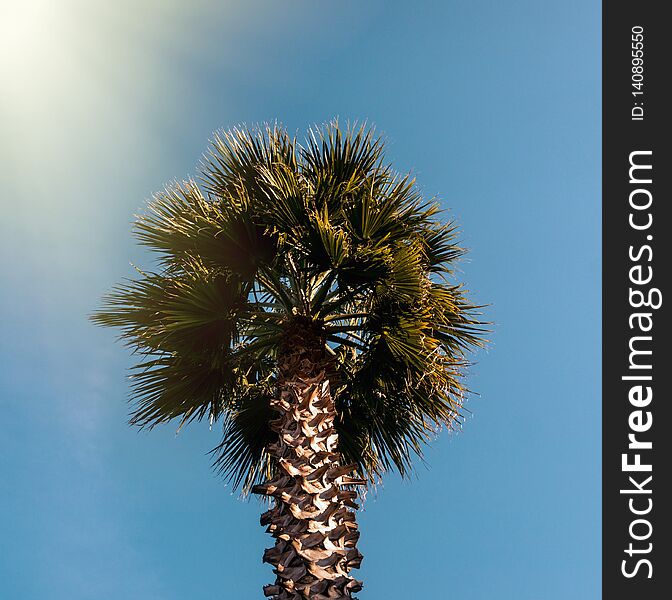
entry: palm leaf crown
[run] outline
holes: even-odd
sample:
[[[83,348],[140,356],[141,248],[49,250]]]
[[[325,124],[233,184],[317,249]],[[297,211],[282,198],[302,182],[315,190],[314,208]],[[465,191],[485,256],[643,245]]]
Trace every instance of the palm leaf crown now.
[[[100,325],[121,327],[123,339],[143,357],[132,373],[133,423],[147,428],[177,418],[181,424],[207,417],[224,422],[223,443],[215,449],[215,465],[236,485],[242,484],[245,491],[274,470],[265,446],[272,442],[270,399],[275,392],[278,353],[289,326],[302,319],[321,330],[333,368],[329,376],[336,405],[340,452],[373,482],[391,467],[408,474],[412,458],[439,428],[459,424],[465,390],[461,382],[468,352],[480,345],[483,329],[461,286],[452,282],[454,262],[465,252],[457,245],[455,225],[438,221],[439,205],[423,201],[411,176],[400,176],[384,160],[382,139],[364,126],[342,131],[335,122],[311,131],[302,145],[279,126],[235,130],[216,136],[200,167],[200,185],[192,180],[172,185],[156,195],[134,227],[140,242],[158,254],[158,269],[115,287],[92,319]]]

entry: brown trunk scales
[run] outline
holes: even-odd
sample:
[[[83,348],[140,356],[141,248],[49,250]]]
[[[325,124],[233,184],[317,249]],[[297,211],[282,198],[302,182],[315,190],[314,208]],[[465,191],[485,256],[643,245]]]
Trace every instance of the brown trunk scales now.
[[[279,365],[278,395],[270,404],[281,415],[270,424],[278,434],[278,441],[267,448],[278,464],[274,479],[253,488],[253,492],[273,499],[273,507],[261,516],[261,523],[276,540],[275,546],[266,550],[262,559],[274,566],[275,584],[264,586],[264,595],[275,600],[347,600],[362,588],[362,583],[349,576],[350,569],[359,567],[362,557],[356,546],[359,535],[354,512],[357,493],[348,486],[364,485],[366,481],[350,476],[357,465],[341,466],[341,457],[337,450],[338,437],[333,425],[336,414],[327,376],[323,337],[313,322],[302,321],[295,324],[288,333]]]

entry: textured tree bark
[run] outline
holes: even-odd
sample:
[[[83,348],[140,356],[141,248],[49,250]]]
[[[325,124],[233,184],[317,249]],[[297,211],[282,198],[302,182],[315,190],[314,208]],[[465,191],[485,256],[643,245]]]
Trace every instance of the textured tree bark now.
[[[273,565],[277,577],[275,583],[264,587],[264,594],[274,600],[306,600],[349,599],[362,588],[362,583],[349,576],[350,569],[359,567],[362,557],[356,546],[359,535],[354,512],[357,493],[351,486],[365,485],[365,481],[350,476],[356,465],[342,465],[337,448],[338,437],[333,425],[336,414],[327,376],[324,343],[310,328],[297,328],[288,335],[284,353],[279,362],[278,396],[270,404],[281,415],[270,424],[278,434],[278,441],[268,448],[278,464],[274,479],[253,488],[253,492],[273,498],[273,507],[262,515],[261,522],[276,540],[275,546],[264,551],[263,560]]]

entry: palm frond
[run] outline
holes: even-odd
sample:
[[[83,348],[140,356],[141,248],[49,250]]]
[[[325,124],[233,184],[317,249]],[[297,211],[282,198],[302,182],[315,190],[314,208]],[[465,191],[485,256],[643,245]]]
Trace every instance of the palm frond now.
[[[441,428],[453,428],[461,419],[469,354],[484,343],[479,311],[455,276],[455,264],[464,254],[454,222],[442,222],[438,203],[424,200],[411,176],[399,175],[385,159],[383,138],[363,124],[343,129],[335,122],[311,130],[302,145],[277,124],[218,133],[202,161],[198,180],[173,184],[155,196],[135,224],[139,241],[158,254],[159,269],[114,288],[92,319],[98,324],[120,328],[122,339],[143,357],[132,378],[133,423],[148,427],[176,419],[182,424],[208,416],[223,423],[223,442],[213,451],[216,469],[245,490],[267,477],[274,467],[265,448],[272,439],[270,405],[277,375],[277,361],[289,332],[306,323],[326,341],[325,356],[329,356],[329,378],[338,413],[337,426],[341,454],[373,481],[392,468],[404,475],[412,470],[413,459]]]

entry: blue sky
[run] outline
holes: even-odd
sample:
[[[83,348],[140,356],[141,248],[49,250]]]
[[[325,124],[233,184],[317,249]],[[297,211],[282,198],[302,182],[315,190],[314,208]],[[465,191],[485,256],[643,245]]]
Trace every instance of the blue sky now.
[[[0,17],[0,75],[7,90],[0,100],[0,174],[3,184],[0,230],[0,400],[3,419],[0,446],[2,552],[0,558],[0,596],[20,600],[261,598],[260,587],[274,577],[260,557],[270,540],[258,523],[260,504],[240,500],[211,472],[206,452],[219,442],[219,430],[197,425],[176,435],[174,426],[142,434],[126,426],[129,356],[110,331],[94,329],[86,319],[108,287],[149,259],[130,237],[130,221],[149,195],[170,180],[191,175],[214,129],[278,118],[292,131],[333,118],[370,120],[389,138],[388,154],[400,171],[413,170],[427,196],[437,195],[462,228],[464,244],[471,250],[459,273],[477,302],[491,304],[485,315],[496,324],[489,350],[478,354],[468,384],[480,394],[468,403],[473,414],[460,433],[438,437],[411,482],[390,476],[361,512],[363,600],[412,597],[466,600],[589,600],[600,593],[600,10],[598,2],[495,1],[290,3],[121,0],[115,4],[78,0],[8,0]]]

